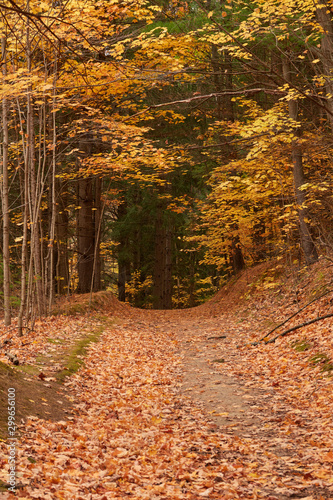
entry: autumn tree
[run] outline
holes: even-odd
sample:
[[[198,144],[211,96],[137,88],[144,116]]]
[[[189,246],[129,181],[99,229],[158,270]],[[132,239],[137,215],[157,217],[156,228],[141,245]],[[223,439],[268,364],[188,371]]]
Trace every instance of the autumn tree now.
[[[41,4],[30,1],[26,6],[10,3],[2,5],[2,181],[3,249],[6,320],[9,324],[9,261],[20,267],[21,302],[18,322],[22,332],[24,315],[32,320],[51,309],[55,294],[75,292],[88,293],[113,284],[108,272],[108,261],[118,260],[118,298],[150,307],[163,308],[194,305],[217,287],[220,279],[247,266],[289,251],[295,258],[301,249],[307,264],[316,261],[320,245],[332,245],[328,212],[332,209],[328,191],[331,172],[331,59],[332,25],[329,1],[318,5],[306,0],[299,6],[288,0],[245,2],[199,2],[134,0],[125,4],[89,3]]]
[[[223,7],[202,5],[202,11],[207,13],[207,24],[196,33],[202,43],[211,43],[216,46],[215,52],[229,54],[233,61],[237,61],[237,73],[234,66],[233,88],[223,88],[215,98],[230,95],[234,101],[234,125],[224,120],[216,125],[214,130],[224,133],[224,143],[229,144],[238,160],[230,161],[214,157],[220,164],[212,178],[214,193],[211,198],[215,205],[205,205],[203,209],[207,215],[201,227],[207,231],[206,243],[213,253],[208,250],[206,263],[215,255],[221,262],[228,261],[226,248],[232,248],[231,235],[238,238],[248,263],[255,261],[256,248],[279,233],[287,248],[291,248],[295,241],[295,228],[299,228],[299,239],[305,259],[309,264],[317,259],[317,252],[313,242],[319,229],[314,224],[319,203],[314,201],[313,193],[316,189],[314,180],[325,156],[330,154],[325,136],[323,113],[329,116],[329,103],[331,99],[327,86],[330,80],[327,70],[317,64],[326,57],[322,54],[329,42],[330,30],[328,9],[305,2],[296,9],[293,2],[284,1],[260,2],[255,4],[233,3]],[[272,209],[264,211],[259,199],[238,198],[239,183],[253,185],[267,177],[261,174],[261,167],[270,163],[269,176],[274,179],[276,172],[276,154],[289,166],[289,175],[282,174],[271,194],[266,180],[259,189],[268,194],[267,202]],[[238,96],[245,96],[254,112],[243,113]],[[217,134],[212,132],[206,135],[206,147],[214,148],[214,139],[218,148]],[[267,215],[273,211],[277,202],[277,208],[273,232]],[[311,148],[318,151],[317,143],[322,140],[324,154],[310,155]],[[213,227],[220,227],[216,241],[212,237]],[[230,222],[225,215],[232,210],[234,214]],[[313,127],[318,130],[317,141],[312,133]],[[258,172],[253,174],[251,165],[256,165]],[[224,182],[219,184],[222,171]],[[321,9],[325,10],[326,20]]]

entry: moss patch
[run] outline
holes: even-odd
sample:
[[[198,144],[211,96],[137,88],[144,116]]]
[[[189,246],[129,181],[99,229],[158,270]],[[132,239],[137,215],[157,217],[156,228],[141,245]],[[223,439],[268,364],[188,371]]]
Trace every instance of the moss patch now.
[[[312,344],[305,339],[303,340],[298,340],[292,343],[291,346],[292,347],[298,352],[303,352],[312,348]]]
[[[14,388],[16,396],[15,405],[16,415],[16,422],[19,423],[30,415],[47,420],[64,420],[71,416],[72,398],[66,386],[62,384],[66,378],[77,372],[84,363],[84,357],[90,344],[98,341],[104,329],[106,324],[112,324],[113,320],[107,319],[101,325],[95,326],[92,332],[87,335],[86,333],[72,342],[65,343],[57,338],[48,338],[47,343],[52,351],[52,360],[46,353],[38,356],[34,365],[20,365],[16,367],[12,367],[0,361],[0,439],[8,439],[8,388]],[[57,372],[53,369],[56,364],[64,368]],[[54,350],[54,346],[58,345],[59,349]],[[18,432],[16,437],[20,437]]]
[[[65,340],[61,339],[54,339],[50,338],[46,340],[49,342],[49,343],[57,345],[58,344],[65,344]]]
[[[98,342],[99,339],[104,329],[104,326],[99,328],[96,332],[83,338],[78,342],[74,346],[65,358],[65,368],[56,374],[56,379],[62,383],[65,379],[67,377],[77,372],[84,363],[83,357],[85,356],[87,349],[92,342]]]
[[[0,492],[3,491],[7,491],[10,485],[6,483],[1,480],[0,481]]]
[[[331,359],[329,358],[327,354],[323,353],[317,353],[309,359],[310,364],[314,366],[320,366],[320,372],[325,373],[329,376],[333,376],[333,363]]]

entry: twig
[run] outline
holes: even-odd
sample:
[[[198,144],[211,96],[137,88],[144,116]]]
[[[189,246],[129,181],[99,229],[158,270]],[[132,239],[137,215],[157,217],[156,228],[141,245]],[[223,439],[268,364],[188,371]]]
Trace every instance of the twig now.
[[[6,331],[0,334],[1,337],[5,335],[10,331],[15,330],[19,327],[16,326],[11,326],[13,327],[6,327]],[[27,330],[33,331],[32,329],[27,326],[23,326],[21,327]]]
[[[286,335],[291,332],[303,327],[309,325],[327,318],[333,317],[333,313],[332,313],[322,316],[316,318],[295,326],[279,334],[274,338],[265,342],[265,344],[274,343],[277,338],[282,337]]]
[[[222,339],[226,338],[226,335],[221,335],[223,336],[212,336],[207,338],[207,340],[216,339]]]
[[[306,308],[316,301],[327,295],[332,292],[333,292],[333,289],[329,289],[331,290],[327,291],[323,294],[318,297],[313,299],[296,312],[294,313],[285,320],[279,324],[270,331],[263,337],[258,341],[251,344],[252,345],[257,345],[261,342],[262,342],[270,335],[275,331],[286,323],[291,319],[297,315]]]

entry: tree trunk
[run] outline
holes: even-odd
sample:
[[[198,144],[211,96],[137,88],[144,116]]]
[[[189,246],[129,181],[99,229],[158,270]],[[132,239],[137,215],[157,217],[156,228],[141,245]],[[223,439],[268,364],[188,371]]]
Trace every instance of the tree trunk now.
[[[90,177],[86,178],[82,178],[78,180],[78,204],[79,202],[77,221],[77,238],[78,260],[78,293],[89,293],[91,288],[91,284],[93,277],[94,258],[95,238],[95,232],[93,210],[94,206],[93,189],[93,179]]]
[[[254,222],[252,232],[252,239],[254,250],[253,254],[254,262],[257,263],[262,262],[267,256],[266,244],[265,237],[265,222],[264,218],[257,217]],[[257,213],[259,209],[253,208],[254,212]]]
[[[67,196],[62,195],[61,190],[62,182],[58,179],[56,179],[57,207],[56,211],[55,232],[56,243],[55,254],[55,262],[56,260],[55,268],[57,289],[57,294],[62,295],[68,293],[69,281],[68,249],[67,247],[68,235],[68,214],[66,210],[67,200]]]
[[[232,59],[230,55],[227,51],[223,51],[224,59],[224,86],[228,91],[232,91],[233,89],[232,64]],[[224,107],[224,119],[234,122],[234,107],[231,95],[225,95],[224,98],[223,109]]]
[[[101,290],[102,286],[101,279],[101,264],[100,245],[102,229],[103,209],[101,200],[102,188],[102,179],[96,176],[94,184],[94,250],[94,259],[93,276],[93,280],[91,284],[91,290],[96,291]]]
[[[22,144],[24,159],[24,171],[23,190],[21,190],[23,229],[23,234],[21,254],[21,280],[20,303],[18,318],[18,332],[19,336],[23,336],[23,318],[28,298],[27,295],[28,288],[27,287],[26,278],[28,251],[28,219],[29,211],[28,204],[29,200],[28,193],[29,186],[28,177],[28,163],[26,143],[25,144],[24,138],[22,120],[22,115],[18,102],[18,111],[20,119],[20,124],[22,140]]]
[[[299,139],[301,132],[299,127],[295,133],[296,137],[292,142],[292,150],[293,172],[294,184],[299,220],[300,243],[305,257],[306,263],[310,265],[318,260],[318,255],[313,241],[311,235],[309,227],[306,221],[309,217],[308,209],[305,206],[305,192],[301,189],[306,181],[304,174],[302,148]],[[297,121],[298,117],[298,104],[297,100],[292,99],[288,100],[289,116],[291,119]],[[283,60],[283,75],[286,81],[291,82],[290,62],[285,58]]]
[[[50,232],[49,238],[50,260],[49,283],[49,312],[50,312],[54,301],[55,287],[54,279],[55,263],[55,237],[56,215],[57,210],[56,203],[56,146],[57,142],[56,123],[56,85],[57,65],[55,61],[55,66],[53,86],[52,121],[52,165],[50,178],[51,204],[51,209]]]
[[[245,265],[241,246],[239,236],[237,236],[232,239],[232,241],[230,249],[230,255],[232,267],[235,274],[239,273],[240,271],[244,269]]]
[[[316,9],[317,19],[324,32],[321,37],[321,46],[319,50],[320,55],[323,65],[325,74],[326,90],[327,94],[333,95],[333,84],[332,80],[333,62],[333,26],[331,10],[331,5],[327,6],[327,1],[323,0],[319,3],[323,6]],[[331,97],[325,101],[325,105],[328,111],[327,116],[330,122],[331,128],[333,131],[333,98]]]
[[[118,290],[118,299],[124,303],[126,299],[126,284],[130,279],[131,274],[130,270],[129,245],[128,239],[126,235],[121,234],[119,239],[118,252],[118,278],[117,282]],[[120,204],[118,208],[118,212],[117,216],[119,220],[126,215],[127,207],[126,202]]]
[[[39,227],[40,219],[41,185],[40,168],[36,174],[35,141],[34,118],[34,111],[32,97],[32,84],[29,82],[27,90],[27,113],[26,117],[27,127],[27,137],[26,141],[29,182],[28,196],[29,196],[31,244],[30,266],[29,271],[28,296],[31,301],[31,314],[33,318],[36,312],[34,307],[37,302],[37,314],[42,315],[46,312],[45,305],[46,307],[45,294],[43,288],[43,282],[41,258],[41,250],[40,231]],[[29,76],[32,75],[32,53],[30,35],[30,22],[28,17],[27,21],[26,40],[26,47],[27,69]],[[29,0],[27,6],[27,12],[30,9]]]
[[[213,79],[216,92],[222,92],[226,90],[230,92],[233,88],[232,69],[232,60],[227,51],[223,51],[221,55],[215,45],[212,45],[212,53],[211,60],[213,72]],[[224,96],[217,96],[217,111],[216,115],[218,120],[234,121],[234,112],[233,103],[231,95],[226,95]]]
[[[163,220],[162,213],[163,207],[159,206],[157,210],[157,215],[155,227],[155,260],[153,278],[153,307],[156,309],[172,309],[172,256],[171,252],[172,236],[170,229]]]
[[[9,326],[11,322],[10,295],[10,258],[9,235],[9,227],[10,223],[9,210],[9,204],[8,165],[8,145],[9,141],[8,126],[8,102],[5,96],[2,101],[2,118],[3,132],[2,155],[2,202],[3,224],[3,265],[4,287],[4,314],[5,326]],[[1,45],[2,53],[2,69],[3,75],[5,78],[7,72],[6,59],[6,40],[3,36]]]

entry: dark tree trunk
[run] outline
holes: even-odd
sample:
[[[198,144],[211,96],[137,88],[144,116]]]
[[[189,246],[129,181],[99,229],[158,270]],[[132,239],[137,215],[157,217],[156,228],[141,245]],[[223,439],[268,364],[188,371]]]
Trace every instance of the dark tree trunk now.
[[[252,238],[254,249],[254,262],[257,263],[262,262],[266,258],[267,254],[265,236],[265,221],[258,217],[253,226],[253,231]],[[257,212],[256,208],[254,212]]]
[[[308,223],[306,221],[309,217],[307,208],[305,208],[305,200],[306,202],[305,192],[301,188],[306,181],[303,168],[303,161],[301,147],[296,139],[292,144],[292,157],[294,168],[294,182],[299,218],[300,242],[305,258],[307,264],[312,264],[318,260],[318,256],[316,248],[312,239]]]
[[[130,269],[129,262],[125,260],[125,262],[123,259],[119,259],[118,262],[118,300],[124,302],[125,302],[126,298],[126,284],[130,279]]]
[[[232,59],[226,50],[220,53],[215,45],[212,45],[212,51],[211,60],[213,72],[213,79],[215,88],[217,92],[222,92],[226,90],[230,91],[233,89],[232,68]],[[234,121],[234,113],[232,97],[229,95],[224,96],[219,96],[216,98],[217,102],[217,107],[216,114],[218,119],[221,120]]]
[[[227,51],[223,51],[224,59],[224,87],[229,91],[233,91],[232,63],[232,59],[230,55]],[[234,122],[234,106],[231,95],[225,95],[223,105],[224,115],[224,119]]]
[[[102,191],[102,179],[96,176],[94,184],[95,189],[94,190],[94,221],[94,277],[93,290],[97,291],[102,289],[101,274],[102,265],[100,251],[100,246],[102,227],[102,216],[103,218],[101,197]]]
[[[122,233],[119,239],[118,252],[118,299],[124,303],[126,299],[126,283],[130,280],[131,272],[130,273],[131,266],[129,254],[129,242],[127,236]],[[126,215],[127,209],[127,203],[121,203],[118,208],[118,219],[120,219]]]
[[[77,241],[78,263],[78,293],[89,293],[93,291],[99,291],[101,282],[100,277],[101,268],[100,261],[100,226],[102,213],[101,208],[101,179],[97,177],[82,177],[78,179],[77,198],[78,203],[77,218]],[[80,158],[84,158],[92,154],[93,150],[93,138],[88,134],[79,141]]]
[[[237,237],[234,237],[231,244],[230,255],[232,267],[235,274],[239,273],[245,266],[241,245],[240,243],[239,236],[235,236]]]
[[[325,81],[326,83],[326,89],[327,93],[332,95],[333,91],[332,73],[333,69],[333,25],[331,9],[331,5],[328,5],[327,1],[318,2],[322,7],[317,7],[316,11],[317,19],[323,30],[321,38],[321,44],[320,49],[316,52],[318,52],[323,64]],[[328,111],[327,114],[331,127],[333,131],[333,99],[332,98],[326,99],[324,103]]]
[[[78,277],[79,281],[77,289],[78,293],[86,293],[90,292],[93,271],[94,251],[95,230],[94,226],[93,213],[94,204],[92,178],[84,178],[78,180],[78,198],[77,233],[78,265]]]
[[[57,206],[55,226],[55,234],[56,242],[54,259],[55,263],[56,288],[57,294],[64,294],[68,293],[69,279],[68,250],[68,214],[66,210],[67,200],[67,196],[61,194],[61,181],[56,178],[56,190],[58,194],[57,201]]]
[[[163,219],[162,210],[161,205],[158,209],[155,227],[155,260],[153,278],[153,307],[156,309],[172,309],[172,252],[171,254],[172,237],[171,230]]]

